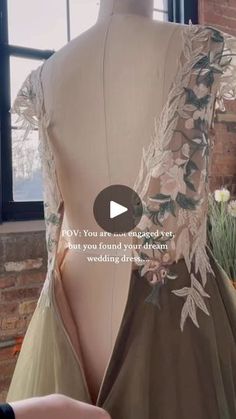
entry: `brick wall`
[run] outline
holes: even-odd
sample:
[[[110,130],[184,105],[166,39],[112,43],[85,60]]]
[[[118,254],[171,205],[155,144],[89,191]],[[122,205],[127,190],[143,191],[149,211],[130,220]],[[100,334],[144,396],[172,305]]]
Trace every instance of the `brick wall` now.
[[[212,191],[217,187],[224,185],[228,187],[233,195],[236,196],[236,103],[232,102],[226,103],[227,112],[234,113],[235,115],[231,122],[223,123],[215,122],[214,136],[215,144],[213,156],[212,175],[210,181],[210,187]],[[204,24],[209,24],[223,31],[236,36],[236,0],[199,0],[199,23]]]
[[[0,402],[5,400],[12,375],[20,348],[21,342],[26,330],[36,305],[46,273],[46,256],[45,234],[43,230],[40,232],[16,233],[0,234]]]

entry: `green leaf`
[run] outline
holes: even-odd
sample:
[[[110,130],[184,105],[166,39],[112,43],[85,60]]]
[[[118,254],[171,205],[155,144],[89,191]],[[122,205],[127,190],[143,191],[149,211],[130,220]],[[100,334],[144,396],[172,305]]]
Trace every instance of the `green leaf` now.
[[[213,31],[211,38],[214,42],[221,43],[225,42],[224,41],[224,39],[220,32],[212,28],[211,27],[212,33]]]
[[[148,260],[149,258],[150,257],[146,254],[142,252],[140,252],[140,258],[144,260]]]
[[[170,211],[172,215],[176,217],[175,208],[175,202],[172,200],[170,203]]]
[[[214,82],[214,71],[211,69],[210,71],[202,75],[198,75],[197,78],[197,85],[202,84],[203,84],[207,87],[211,87]]]
[[[208,94],[203,97],[199,99],[198,100],[198,106],[197,104],[198,109],[202,109],[207,106],[210,100],[211,96]]]
[[[185,174],[184,176],[184,180],[188,188],[193,191],[196,192],[196,190],[194,186],[189,180]]]
[[[198,167],[193,160],[190,159],[187,163],[186,166],[186,175],[188,176],[190,175],[195,171],[199,170]]]
[[[193,105],[199,110],[204,109],[202,108],[206,107],[209,102],[210,98],[210,95],[208,94],[202,97],[203,98],[198,98],[194,91],[192,89],[184,87],[186,88],[184,88],[186,95],[186,103],[189,103]]]
[[[162,200],[160,201],[165,200],[170,200],[171,198],[171,196],[169,195],[167,195],[159,193],[159,194],[154,195],[156,196],[149,197],[149,199],[156,200]]]
[[[196,206],[199,201],[200,200],[195,200],[192,198],[186,196],[186,195],[179,192],[176,198],[176,202],[178,203],[181,208],[186,209],[192,210],[196,209]]]
[[[152,303],[152,304],[157,306],[160,310],[161,309],[160,302],[160,295],[161,283],[158,283],[154,285],[151,292],[144,301],[147,303]]]
[[[205,55],[199,59],[194,65],[193,68],[194,68],[198,69],[207,68],[209,64],[209,57],[206,55]]]
[[[163,227],[162,223],[159,220],[159,211],[155,211],[148,209],[148,213],[147,215],[152,221],[155,225],[161,225],[159,226]]]

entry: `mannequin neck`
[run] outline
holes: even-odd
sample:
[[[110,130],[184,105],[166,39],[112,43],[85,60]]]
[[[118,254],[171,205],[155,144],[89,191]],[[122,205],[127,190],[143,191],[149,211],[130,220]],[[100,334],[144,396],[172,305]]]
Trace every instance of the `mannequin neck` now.
[[[152,20],[153,12],[153,0],[100,0],[100,8],[98,17],[98,21],[99,21],[114,14],[135,14],[143,16],[148,17]]]

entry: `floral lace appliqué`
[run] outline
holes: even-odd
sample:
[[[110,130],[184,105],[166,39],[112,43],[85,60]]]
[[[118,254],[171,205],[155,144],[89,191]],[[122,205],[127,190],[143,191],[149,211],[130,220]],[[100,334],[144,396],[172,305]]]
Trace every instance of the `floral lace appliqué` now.
[[[225,38],[221,32],[213,28],[196,25],[192,25],[183,30],[183,38],[184,46],[180,61],[180,67],[168,96],[168,99],[159,118],[155,120],[155,128],[154,137],[147,151],[143,152],[140,173],[135,184],[134,188],[143,201],[144,213],[138,228],[147,233],[161,227],[167,231],[169,226],[174,227],[174,233],[168,249],[155,249],[152,254],[141,249],[139,267],[140,275],[145,277],[153,288],[146,301],[155,304],[160,308],[160,290],[166,283],[168,279],[178,279],[171,267],[173,263],[183,257],[189,273],[190,285],[181,289],[172,291],[173,294],[185,300],[181,315],[180,327],[182,331],[188,316],[198,328],[197,309],[202,310],[205,314],[210,315],[204,300],[210,297],[204,290],[207,280],[207,273],[215,275],[211,267],[206,250],[206,224],[209,170],[212,145],[209,136],[209,126],[214,107],[215,98],[235,97],[235,86],[232,82],[232,60],[233,54],[229,47],[229,36]],[[224,75],[231,73],[231,84],[229,89],[229,79]],[[196,277],[199,272],[201,279],[201,284]],[[236,66],[234,76],[236,80]]]

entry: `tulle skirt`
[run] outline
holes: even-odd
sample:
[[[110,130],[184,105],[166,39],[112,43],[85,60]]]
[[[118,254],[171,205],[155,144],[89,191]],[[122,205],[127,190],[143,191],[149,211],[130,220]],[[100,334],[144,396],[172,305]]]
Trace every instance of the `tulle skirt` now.
[[[138,271],[133,271],[125,310],[115,345],[96,404],[108,411],[113,419],[190,419],[236,419],[236,292],[225,272],[216,261],[211,252],[207,250],[215,277],[209,273],[205,290],[210,296],[206,302],[210,317],[199,309],[198,314],[199,329],[188,318],[183,333],[180,329],[180,315],[184,301],[171,293],[172,288],[176,290],[176,283],[170,281],[161,290],[161,310],[155,305],[145,303],[145,299],[150,293],[150,286],[146,280],[139,275]],[[37,306],[26,334],[9,390],[7,401],[11,401],[54,393],[61,393],[87,403],[91,403],[80,359],[63,324],[55,299],[49,307]],[[173,265],[173,271],[177,273],[179,288],[190,285],[189,273],[183,259],[182,259]]]

